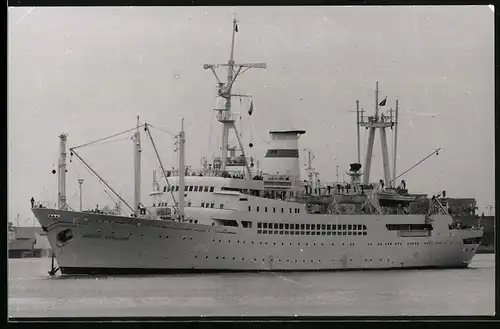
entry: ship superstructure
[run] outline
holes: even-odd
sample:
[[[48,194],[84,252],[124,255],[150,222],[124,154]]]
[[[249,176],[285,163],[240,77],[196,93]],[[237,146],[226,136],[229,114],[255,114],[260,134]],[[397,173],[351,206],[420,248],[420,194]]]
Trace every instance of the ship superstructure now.
[[[309,172],[309,180],[301,180],[299,158],[299,138],[306,130],[274,130],[270,132],[270,141],[260,169],[255,170],[253,158],[247,156],[235,124],[235,117],[231,110],[231,97],[251,97],[231,93],[237,77],[249,68],[265,68],[265,64],[236,64],[233,59],[235,34],[239,23],[233,19],[231,55],[227,64],[214,65],[208,64],[203,68],[212,70],[217,80],[217,95],[223,104],[215,109],[217,119],[222,125],[222,142],[220,156],[205,162],[201,170],[191,170],[184,162],[186,135],[182,124],[178,135],[179,161],[176,169],[167,171],[161,160],[151,132],[152,125],[137,123],[134,133],[134,201],[131,206],[117,193],[79,155],[76,147],[70,148],[71,156],[77,156],[128,208],[128,213],[93,211],[74,211],[67,206],[65,193],[66,135],[60,135],[59,194],[59,209],[51,209],[37,202],[32,210],[47,235],[62,274],[118,273],[116,274],[179,271],[273,271],[445,267],[466,267],[474,255],[483,233],[480,227],[461,228],[456,226],[447,208],[441,201],[442,195],[427,196],[408,193],[404,180],[396,188],[395,161],[391,178],[385,128],[397,126],[397,117],[388,119],[378,113],[378,84],[375,115],[364,120],[358,109],[357,126],[369,128],[369,135],[364,174],[361,170],[358,132],[358,162],[350,165],[350,182],[343,184],[321,184],[316,173]],[[139,188],[141,177],[141,143],[145,138],[153,145],[161,170],[162,181],[153,180],[152,203],[144,206]],[[384,167],[384,180],[373,185],[369,179],[375,129],[380,129]],[[227,82],[220,82],[215,69],[221,66],[228,68]],[[239,147],[229,147],[229,132],[234,130]]]

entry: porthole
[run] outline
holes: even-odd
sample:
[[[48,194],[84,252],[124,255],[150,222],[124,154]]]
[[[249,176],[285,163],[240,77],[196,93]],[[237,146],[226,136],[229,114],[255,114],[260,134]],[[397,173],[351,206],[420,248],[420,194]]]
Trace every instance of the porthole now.
[[[208,256],[206,256],[206,259],[208,259]]]

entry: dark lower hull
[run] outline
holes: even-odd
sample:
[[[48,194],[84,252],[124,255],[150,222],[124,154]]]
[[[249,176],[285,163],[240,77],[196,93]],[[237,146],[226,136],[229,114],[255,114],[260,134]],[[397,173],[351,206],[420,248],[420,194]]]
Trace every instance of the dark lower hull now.
[[[307,270],[242,270],[216,269],[171,269],[149,268],[100,268],[78,267],[61,267],[60,269],[62,274],[67,275],[116,275],[120,276],[124,275],[141,275],[164,274],[200,273],[233,273],[240,272],[245,273],[268,272],[324,272],[347,271],[372,271],[403,270],[418,269],[422,270],[429,269],[460,269],[467,268],[469,264],[461,264],[463,265],[451,266],[437,266],[415,267],[383,268],[367,268],[333,269],[323,269],[317,270],[313,269]]]

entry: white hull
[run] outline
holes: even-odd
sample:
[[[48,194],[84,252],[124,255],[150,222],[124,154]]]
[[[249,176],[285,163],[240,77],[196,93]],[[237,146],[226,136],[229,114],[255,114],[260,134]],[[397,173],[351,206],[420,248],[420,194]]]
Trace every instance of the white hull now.
[[[33,211],[42,226],[47,229],[47,236],[54,251],[57,262],[63,273],[128,273],[168,271],[290,271],[313,270],[364,269],[447,267],[467,267],[479,244],[463,244],[463,238],[482,237],[482,230],[449,230],[445,215],[436,215],[435,222],[444,222],[435,226],[430,237],[400,237],[396,231],[387,231],[385,223],[393,223],[397,216],[316,215],[310,216],[307,222],[350,224],[361,218],[367,227],[367,235],[270,235],[258,234],[255,222],[252,228],[228,227],[155,220],[143,220],[135,218],[56,210],[36,207]],[[71,229],[72,238],[62,244],[56,235],[66,229]],[[297,223],[306,221],[295,218]]]

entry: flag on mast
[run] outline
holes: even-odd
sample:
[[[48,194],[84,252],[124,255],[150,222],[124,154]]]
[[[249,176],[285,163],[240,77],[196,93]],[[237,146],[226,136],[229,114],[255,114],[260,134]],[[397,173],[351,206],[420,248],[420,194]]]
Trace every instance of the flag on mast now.
[[[379,106],[385,106],[386,104],[387,96],[384,100],[379,103]]]
[[[252,99],[250,106],[249,111],[248,109],[248,114],[251,116],[254,110],[253,104],[253,100]]]

